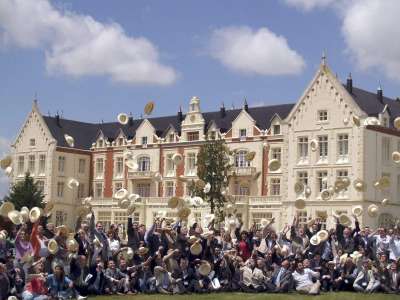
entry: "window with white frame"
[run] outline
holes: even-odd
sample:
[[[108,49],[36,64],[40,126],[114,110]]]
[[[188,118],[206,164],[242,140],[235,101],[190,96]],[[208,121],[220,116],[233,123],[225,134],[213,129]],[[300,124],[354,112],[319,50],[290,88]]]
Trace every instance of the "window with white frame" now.
[[[297,174],[297,181],[303,183],[304,186],[308,185],[308,172],[306,171],[299,171]]]
[[[175,165],[172,158],[173,154],[167,154],[166,157],[166,176],[175,176]]]
[[[136,185],[137,193],[137,194],[141,196],[142,197],[150,197],[150,184],[148,183],[140,183]]]
[[[246,139],[247,134],[247,130],[245,129],[239,129],[239,137],[241,140]]]
[[[44,192],[44,188],[45,182],[43,180],[39,180],[35,183],[37,183],[38,190],[42,192],[43,194]]]
[[[275,196],[279,196],[280,194],[280,186],[281,182],[280,178],[271,178],[270,184],[271,188],[270,191],[270,195]]]
[[[63,198],[64,192],[64,182],[58,182],[57,185],[57,197],[61,198],[62,196]]]
[[[390,158],[390,138],[388,137],[382,137],[382,162],[388,162]]]
[[[141,141],[142,143],[142,145],[147,145],[148,143],[148,137],[147,136],[143,136]]]
[[[308,156],[308,137],[299,137],[298,140],[298,157],[299,161],[303,161],[307,160]]]
[[[29,155],[28,158],[28,171],[31,175],[35,173],[35,155]]]
[[[382,125],[385,127],[388,127],[389,124],[388,119],[389,118],[383,117],[382,121]]]
[[[78,189],[77,194],[78,198],[84,198],[85,196],[85,185],[84,183],[80,183],[78,187]]]
[[[99,139],[97,145],[98,143],[98,147],[100,148],[103,147],[104,143],[105,142],[101,139]]]
[[[325,189],[327,189],[327,180],[328,172],[326,171],[318,171],[317,174],[317,190],[320,192]]]
[[[281,148],[271,148],[271,155],[272,159],[278,159],[276,160],[281,161]]]
[[[216,138],[216,132],[217,131],[214,130],[210,131],[209,136],[211,140],[215,140]]]
[[[111,225],[111,211],[99,211],[96,219],[97,221],[102,223],[103,227],[105,232],[107,232]]]
[[[348,160],[349,148],[349,143],[348,134],[339,134],[338,137],[338,155],[339,160]]]
[[[323,135],[318,137],[319,151],[319,159],[322,160],[326,160],[328,157],[328,137],[327,135]]]
[[[118,146],[123,146],[124,142],[124,138],[123,137],[119,137],[121,138],[118,138]]]
[[[199,140],[199,132],[197,131],[193,131],[195,132],[188,132],[187,135],[187,140],[190,141],[195,141]]]
[[[56,215],[55,226],[57,227],[62,225],[66,225],[65,224],[67,220],[67,213],[63,211],[56,211]]]
[[[281,134],[281,130],[279,129],[281,129],[280,125],[273,125],[273,129],[272,132],[273,130],[273,135],[277,135]]]
[[[319,110],[318,113],[318,120],[321,121],[327,121],[328,119],[328,111],[326,110]]]
[[[95,183],[95,197],[98,198],[103,198],[103,183],[99,182],[97,183]]]
[[[173,181],[166,181],[165,184],[165,196],[168,197],[173,197],[175,194],[175,186]]]
[[[46,155],[42,154],[40,154],[39,157],[39,174],[41,175],[45,174],[46,160]]]
[[[139,224],[140,220],[140,213],[138,212],[134,212],[132,215],[132,222],[135,223]]]
[[[172,133],[170,134],[169,135],[169,142],[171,143],[175,142],[175,135],[176,134]]]
[[[192,176],[196,175],[196,153],[188,153],[187,156],[186,171],[186,175]]]
[[[241,150],[237,152],[235,156],[235,167],[248,167],[250,166],[250,162],[246,159],[246,155],[248,152],[244,150]]]
[[[63,156],[59,156],[58,159],[58,172],[63,173],[65,170],[65,166],[66,158]]]
[[[85,159],[79,159],[78,172],[82,174],[83,173],[85,173],[86,161]]]
[[[118,157],[116,158],[115,167],[115,176],[118,177],[122,177],[123,175],[123,157]]]
[[[308,219],[307,218],[307,211],[297,211],[298,222],[299,226],[305,226],[303,225],[307,224]]]
[[[29,141],[30,146],[35,146],[36,142],[34,138],[31,138]]]
[[[24,175],[24,156],[19,156],[18,159],[18,175]]]
[[[244,183],[236,183],[235,186],[236,195],[245,196],[251,195],[250,194],[250,190],[248,185]]]
[[[114,185],[114,194],[119,190],[123,188],[123,183],[121,182],[115,182]]]
[[[320,219],[321,229],[324,229],[325,230],[327,226],[327,212],[325,211],[316,211],[316,217]]]
[[[143,156],[138,159],[138,170],[143,172],[146,171],[150,171],[150,157],[146,156]]]
[[[272,212],[254,212],[256,213],[252,213],[252,220],[254,224],[255,224],[258,229],[261,227],[261,220],[263,219],[267,219],[265,220],[271,221],[273,217]]]
[[[104,159],[102,158],[97,158],[96,161],[96,176],[97,178],[101,178],[103,177],[104,169]]]
[[[348,171],[346,170],[338,170],[336,174],[337,179],[341,179],[349,177],[348,176]],[[347,195],[348,189],[349,188],[344,188],[346,189],[341,190],[338,194],[339,197],[343,197]]]

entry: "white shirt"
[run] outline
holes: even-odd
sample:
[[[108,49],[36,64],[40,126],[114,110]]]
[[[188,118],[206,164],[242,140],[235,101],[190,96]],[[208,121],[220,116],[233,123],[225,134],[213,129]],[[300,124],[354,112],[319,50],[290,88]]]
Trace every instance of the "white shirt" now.
[[[319,273],[317,272],[315,272],[308,268],[305,268],[303,273],[298,273],[296,270],[293,274],[293,277],[295,281],[296,285],[296,288],[300,288],[311,285],[313,284],[312,279],[314,277],[319,277]]]
[[[120,242],[118,240],[114,239],[113,240],[109,239],[108,240],[109,245],[110,253],[118,251],[120,248]]]
[[[389,255],[389,259],[396,260],[400,258],[400,238],[398,237],[392,237],[389,248],[390,252]]]

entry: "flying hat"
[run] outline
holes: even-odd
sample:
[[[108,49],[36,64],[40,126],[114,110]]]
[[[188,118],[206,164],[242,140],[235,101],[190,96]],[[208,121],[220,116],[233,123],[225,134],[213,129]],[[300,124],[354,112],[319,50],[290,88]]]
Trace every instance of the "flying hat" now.
[[[380,125],[380,121],[375,117],[369,117],[365,119],[364,124],[364,125],[368,126],[367,125],[379,126]]]
[[[35,223],[40,217],[41,216],[41,212],[40,208],[36,207],[34,207],[30,210],[29,217],[31,223]]]
[[[188,217],[191,213],[191,212],[190,208],[184,207],[183,207],[178,210],[177,215],[180,219],[187,219]]]
[[[342,255],[341,255],[339,259],[340,264],[344,264],[346,261],[348,257],[348,254],[346,253]]]
[[[204,201],[201,197],[197,196],[192,198],[192,202],[195,207],[199,207],[203,205]]]
[[[310,147],[313,152],[317,151],[319,147],[318,142],[316,139],[312,139],[310,142]]]
[[[355,181],[354,179],[353,186],[356,190],[360,192],[365,191],[366,187],[366,185],[364,181],[360,179],[356,179]]]
[[[77,241],[73,238],[69,238],[66,240],[66,244],[68,251],[73,252],[77,252],[79,248],[79,245]]]
[[[23,219],[19,211],[15,210],[8,212],[8,217],[11,221],[12,223],[16,225],[21,225],[19,224],[23,223]]]
[[[268,166],[270,170],[271,171],[275,171],[279,170],[281,166],[281,162],[277,159],[272,159],[268,162]]]
[[[128,207],[127,208],[127,215],[129,216],[133,214],[136,208],[136,207],[135,203],[130,203]]]
[[[146,255],[148,253],[149,249],[146,247],[142,247],[144,246],[140,247],[139,246],[138,253],[141,257],[142,256]]]
[[[305,190],[304,190],[306,198],[307,196],[308,198],[311,194],[311,188],[308,186],[306,186]]]
[[[98,248],[103,248],[103,244],[102,243],[100,240],[97,235],[94,237],[93,244]]]
[[[246,153],[245,158],[247,161],[252,161],[255,157],[256,153],[255,151],[251,151],[251,152]]]
[[[296,182],[294,186],[294,191],[298,194],[302,193],[304,191],[305,187],[303,183],[301,182]]]
[[[400,117],[396,117],[394,120],[393,124],[395,128],[399,130],[400,128]]]
[[[389,200],[390,199],[385,198],[381,201],[381,205],[384,206],[386,206],[388,204]]]
[[[152,101],[150,101],[145,105],[144,110],[145,115],[150,115],[152,112],[155,106],[154,102]]]
[[[128,261],[132,259],[134,255],[134,252],[131,247],[123,247],[125,248],[121,248],[121,253],[120,253],[124,259]]]
[[[329,190],[327,189],[325,189],[321,191],[321,199],[324,200],[329,200],[331,198],[331,194]]]
[[[329,235],[328,231],[324,230],[319,230],[321,231],[318,231],[316,235],[318,236],[321,242],[323,242],[327,240],[329,236]]]
[[[49,253],[54,255],[55,254],[58,252],[59,248],[57,241],[55,239],[51,239],[48,243],[47,250],[48,248]]]
[[[122,199],[118,199],[118,206],[122,209],[127,209],[129,206],[131,202],[127,199],[126,198]]]
[[[21,208],[20,213],[22,217],[24,223],[26,223],[29,219],[29,211],[28,207],[25,206]]]
[[[210,230],[207,228],[206,228],[201,235],[201,237],[205,238],[206,239],[214,234],[214,231]]]
[[[347,214],[341,214],[338,219],[339,219],[339,223],[344,226],[348,227],[351,226],[352,223],[350,218],[349,218]]]
[[[189,237],[187,241],[189,244],[192,244],[198,241],[199,239],[199,238],[193,235]]]
[[[206,184],[203,189],[203,191],[206,195],[207,194],[209,193],[211,188],[211,184],[210,183],[206,183]]]
[[[382,176],[379,180],[375,181],[374,186],[375,188],[380,189],[385,189],[389,187],[390,187],[391,181],[390,183],[390,178],[387,176]]]
[[[349,118],[345,117],[343,120],[343,122],[346,126],[349,122]]]
[[[168,201],[168,207],[172,209],[176,208],[178,206],[180,199],[177,197],[171,197]]]
[[[357,125],[355,126],[360,127],[361,124],[360,119],[358,116],[354,115],[353,114],[352,120],[354,125]]]
[[[12,170],[13,170],[11,166],[8,166],[4,171],[7,176],[10,176],[12,172]]]
[[[204,276],[207,276],[211,271],[211,265],[206,261],[202,261],[198,269],[199,273]]]
[[[306,204],[305,200],[303,199],[296,199],[295,204],[294,204],[296,208],[300,210],[305,208]]]
[[[78,187],[79,185],[79,181],[74,178],[73,178],[69,179],[69,180],[67,184],[68,188],[73,189],[74,187]]]
[[[339,178],[335,180],[334,187],[335,191],[338,192],[346,188],[347,182],[343,181],[342,178]]]
[[[85,216],[90,213],[90,208],[86,206],[81,206],[77,208],[77,212],[78,216],[82,217]]]
[[[400,163],[400,152],[396,151],[395,150],[392,154],[392,160],[396,163]]]
[[[369,216],[372,217],[376,217],[378,215],[378,211],[379,209],[377,205],[373,204],[372,204],[369,206],[368,207],[367,211]]]
[[[263,172],[260,171],[256,172],[253,176],[252,180],[255,181],[259,178],[262,173]]]
[[[319,236],[316,234],[314,235],[310,238],[310,244],[315,246],[320,244],[321,240]]]
[[[200,242],[197,241],[195,242],[190,246],[190,250],[191,254],[195,255],[196,256],[201,254],[199,253],[201,253],[203,249],[202,250],[202,246]]]
[[[361,216],[363,212],[363,208],[360,206],[356,206],[352,208],[352,214],[356,216],[356,217],[360,217]]]
[[[119,189],[116,193],[115,191],[114,197],[115,199],[120,200],[127,199],[128,195],[128,191],[126,189],[122,188],[123,189]]]
[[[120,113],[119,115],[118,113],[117,119],[120,124],[124,125],[128,124],[129,120],[129,116],[125,113]]]
[[[161,174],[158,172],[156,172],[153,176],[154,181],[159,182],[161,182],[163,178]]]
[[[183,161],[183,156],[179,153],[175,153],[174,155],[173,153],[172,159],[175,165],[180,165]]]
[[[8,213],[11,211],[15,210],[14,204],[11,202],[6,201],[8,202],[3,202],[1,206],[0,207],[0,215],[4,217],[8,217]]]
[[[4,171],[7,167],[11,166],[12,162],[12,157],[9,155],[0,160],[0,166]]]
[[[60,232],[61,235],[66,236],[68,235],[69,231],[68,227],[66,225],[63,225],[56,227],[56,232]]]
[[[265,228],[269,223],[269,221],[267,219],[263,218],[260,220],[260,224],[261,228]]]
[[[342,183],[343,181],[344,187],[345,188],[349,187],[349,186],[351,183],[350,179],[347,177],[343,177],[344,178],[341,178]]]
[[[138,165],[135,159],[131,158],[130,159],[126,159],[125,164],[129,169],[136,170],[138,169]]]
[[[64,134],[64,138],[66,142],[70,147],[74,147],[74,138],[71,136],[67,134]]]

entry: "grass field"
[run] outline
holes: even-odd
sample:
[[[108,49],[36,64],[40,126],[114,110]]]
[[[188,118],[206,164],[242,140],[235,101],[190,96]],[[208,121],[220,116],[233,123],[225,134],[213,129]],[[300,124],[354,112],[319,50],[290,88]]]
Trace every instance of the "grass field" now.
[[[206,294],[174,295],[172,296],[155,294],[153,295],[144,295],[122,296],[106,296],[96,297],[96,300],[116,299],[121,300],[123,299],[128,300],[171,300],[175,299],[182,300],[216,300],[214,299],[223,300],[263,300],[267,299],[282,300],[299,300],[303,299],[324,300],[390,300],[395,299],[400,300],[400,295],[376,294],[369,295],[353,293],[346,293],[329,293],[316,296],[311,296],[295,294],[275,294],[261,293],[257,294],[239,293],[216,293]]]

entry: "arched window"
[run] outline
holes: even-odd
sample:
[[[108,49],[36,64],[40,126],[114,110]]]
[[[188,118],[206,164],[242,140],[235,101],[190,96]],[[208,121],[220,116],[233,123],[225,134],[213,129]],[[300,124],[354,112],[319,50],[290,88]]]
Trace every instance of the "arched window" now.
[[[150,158],[146,156],[145,156],[138,158],[138,170],[141,171],[149,171],[150,169]]]
[[[392,214],[387,213],[383,213],[381,214],[380,215],[378,221],[380,227],[389,228],[393,226],[395,221]]]
[[[243,150],[241,150],[237,152],[235,156],[235,166],[238,167],[248,167],[250,166],[250,162],[246,160],[246,157],[247,151]]]

